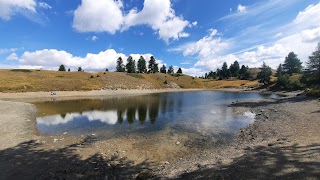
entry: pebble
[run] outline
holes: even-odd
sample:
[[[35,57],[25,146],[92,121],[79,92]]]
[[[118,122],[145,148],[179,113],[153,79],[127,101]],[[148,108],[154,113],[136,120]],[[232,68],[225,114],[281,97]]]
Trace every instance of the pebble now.
[[[176,145],[178,145],[182,142],[178,141],[177,140]]]

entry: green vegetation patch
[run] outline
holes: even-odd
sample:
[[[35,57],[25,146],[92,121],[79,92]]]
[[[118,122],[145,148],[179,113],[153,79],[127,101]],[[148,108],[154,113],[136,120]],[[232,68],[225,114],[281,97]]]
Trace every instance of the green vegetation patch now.
[[[25,69],[13,69],[9,71],[16,72],[20,72],[29,73],[33,71],[26,69]]]

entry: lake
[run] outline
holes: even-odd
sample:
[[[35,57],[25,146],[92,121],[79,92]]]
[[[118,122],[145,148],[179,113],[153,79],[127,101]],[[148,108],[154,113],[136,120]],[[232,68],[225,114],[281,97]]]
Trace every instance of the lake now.
[[[176,92],[124,97],[59,101],[52,100],[52,101],[34,103],[38,109],[37,128],[42,135],[57,135],[66,134],[74,136],[87,135],[95,134],[97,137],[104,138],[118,137],[127,134],[143,135],[150,134],[154,134],[169,129],[175,133],[188,133],[195,137],[204,137],[215,143],[223,143],[231,141],[239,129],[246,126],[254,121],[254,115],[250,113],[245,113],[244,115],[234,112],[233,108],[227,106],[234,101],[249,99],[254,99],[277,98],[277,95],[267,95],[251,92],[235,92],[213,91],[194,91],[192,92]]]

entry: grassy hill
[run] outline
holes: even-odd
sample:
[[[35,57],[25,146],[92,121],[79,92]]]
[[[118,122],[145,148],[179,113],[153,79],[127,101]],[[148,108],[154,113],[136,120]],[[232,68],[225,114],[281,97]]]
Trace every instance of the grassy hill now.
[[[113,72],[99,72],[95,73],[81,72],[65,72],[41,70],[0,70],[0,92],[26,92],[49,91],[55,90],[58,91],[81,91],[86,90],[109,89],[161,89],[165,88],[204,89],[229,88],[230,87],[239,88],[247,86],[255,86],[259,83],[255,81],[239,80],[225,80],[219,81],[196,78],[186,75],[176,77],[166,74],[157,73],[155,74],[132,74]]]

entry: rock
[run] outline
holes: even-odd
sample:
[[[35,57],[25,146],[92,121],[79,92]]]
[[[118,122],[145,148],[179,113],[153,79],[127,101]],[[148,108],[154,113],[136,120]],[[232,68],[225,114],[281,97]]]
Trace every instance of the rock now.
[[[176,145],[178,145],[182,142],[178,141],[177,140]]]
[[[66,132],[62,133],[65,135],[68,133]]]
[[[55,138],[53,141],[55,143],[59,140]]]
[[[92,134],[92,136],[95,136],[97,134]]]

